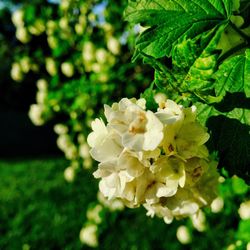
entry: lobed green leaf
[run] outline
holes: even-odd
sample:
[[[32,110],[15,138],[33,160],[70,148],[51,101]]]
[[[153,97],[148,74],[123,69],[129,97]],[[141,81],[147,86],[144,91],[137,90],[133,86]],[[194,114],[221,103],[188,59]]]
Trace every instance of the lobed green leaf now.
[[[204,1],[196,0],[130,0],[128,7],[125,12],[125,16],[126,20],[132,23],[138,23],[149,28],[142,33],[137,40],[136,47],[138,51],[154,57],[159,58],[166,56],[170,56],[173,46],[175,45],[184,38],[193,38],[200,34],[226,22],[231,14],[231,0],[208,0]]]
[[[215,91],[217,96],[223,96],[228,92],[232,93],[235,92],[244,92],[247,97],[250,97],[250,49],[246,49],[245,55],[239,55],[232,57],[225,61],[220,65],[219,70],[215,73],[214,77],[216,81],[214,87],[215,87]]]

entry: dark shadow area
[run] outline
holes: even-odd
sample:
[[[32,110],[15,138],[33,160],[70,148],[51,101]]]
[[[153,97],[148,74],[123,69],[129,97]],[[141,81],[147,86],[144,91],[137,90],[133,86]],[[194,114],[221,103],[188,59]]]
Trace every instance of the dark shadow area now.
[[[225,96],[221,102],[215,105],[215,108],[220,111],[223,112],[228,112],[236,108],[250,109],[250,98],[247,98],[243,92],[231,93],[227,92]]]
[[[230,175],[236,174],[246,180],[250,181],[250,150],[249,152],[250,144],[250,126],[242,124],[237,120],[228,118],[221,115],[219,116],[210,117],[207,122],[207,125],[210,131],[211,136],[208,143],[208,147],[211,152],[215,150],[219,152],[219,157],[220,161],[219,163],[219,167],[224,167],[228,170]]]
[[[4,111],[0,111],[0,150],[0,157],[34,156],[51,155],[58,155],[62,154],[59,150],[56,145],[56,135],[53,131],[53,127],[51,123],[41,127],[37,127],[32,124],[25,112],[10,110],[6,110]]]

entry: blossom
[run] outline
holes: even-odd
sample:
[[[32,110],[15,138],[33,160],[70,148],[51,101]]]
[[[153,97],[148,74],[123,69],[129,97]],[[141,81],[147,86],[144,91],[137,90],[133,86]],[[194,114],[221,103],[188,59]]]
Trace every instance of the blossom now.
[[[147,211],[148,216],[157,216],[163,218],[166,223],[171,223],[174,218],[181,218],[196,214],[202,206],[209,205],[217,196],[218,175],[216,169],[217,163],[210,159],[205,143],[209,137],[206,128],[202,127],[196,120],[196,107],[186,108],[170,100],[160,98],[158,111],[154,112],[146,109],[146,100],[140,100],[123,98],[119,103],[115,103],[111,106],[105,105],[104,112],[107,124],[101,119],[95,119],[91,125],[93,131],[89,134],[87,141],[90,147],[90,154],[92,158],[99,162],[98,169],[93,173],[95,178],[100,178],[99,188],[104,197],[110,201],[118,199],[125,205],[132,208],[143,205]]]
[[[105,197],[104,196],[100,191],[98,191],[97,196],[97,198],[100,203],[111,211],[122,211],[124,208],[124,204],[121,200],[116,198],[116,199],[109,200]]]
[[[19,10],[14,11],[11,18],[13,23],[16,27],[24,26],[24,13],[22,9],[17,9]]]
[[[64,171],[64,177],[67,182],[73,182],[75,178],[75,169],[71,166],[67,167]]]
[[[67,134],[68,130],[68,127],[66,125],[62,124],[56,124],[54,127],[55,134],[56,133],[59,135],[63,134]]]
[[[61,69],[63,74],[68,77],[72,77],[74,74],[74,68],[72,63],[70,62],[63,62],[61,65]]]
[[[188,244],[191,243],[192,240],[191,237],[189,229],[187,227],[182,225],[183,226],[179,226],[177,229],[176,236],[180,243],[184,244]]]
[[[224,205],[224,201],[222,197],[217,197],[216,200],[215,198],[211,204],[211,210],[213,213],[217,213],[221,212],[222,208],[223,210]]]
[[[118,39],[112,36],[110,36],[107,41],[107,47],[111,53],[115,54],[113,55],[118,55],[120,53],[121,47],[120,43]]]
[[[98,204],[93,207],[92,207],[87,210],[87,214],[86,215],[88,220],[92,221],[96,224],[100,224],[102,222],[102,218],[101,214],[104,209],[102,205],[100,204]]]
[[[24,73],[28,73],[31,67],[31,65],[29,57],[26,56],[20,59],[20,64],[21,68]]]
[[[19,82],[23,80],[23,73],[21,67],[22,66],[18,63],[16,62],[12,64],[11,72],[10,74],[12,79]]]
[[[81,242],[91,247],[97,247],[98,245],[98,238],[97,234],[98,228],[96,224],[89,224],[87,225],[81,229],[79,237]]]
[[[145,105],[142,100],[137,101],[124,98],[118,104],[116,103],[111,107],[107,105],[104,106],[105,110],[105,115],[107,118],[110,127],[114,130],[121,136],[122,144],[126,147],[132,150],[138,151],[145,150],[154,150],[160,143],[163,138],[163,125],[157,117],[152,111],[145,111]]]
[[[29,42],[31,38],[29,34],[27,29],[26,28],[22,26],[18,26],[16,30],[16,35],[17,39],[23,43],[27,43]]]
[[[239,210],[238,208],[238,212],[239,214],[241,219],[246,220],[246,219],[250,219],[250,200],[249,200],[247,201],[246,201],[242,203],[241,204]]]
[[[206,229],[206,219],[205,214],[201,211],[198,212],[190,217],[193,225],[196,230],[200,232],[204,232]]]
[[[45,112],[45,107],[41,104],[32,104],[30,107],[28,115],[31,120],[35,125],[39,126],[43,125],[45,121],[43,117],[43,113]]]
[[[49,58],[51,57],[47,58],[46,57],[45,63],[46,69],[48,73],[52,76],[56,75],[57,74],[57,70],[56,63],[53,58]]]

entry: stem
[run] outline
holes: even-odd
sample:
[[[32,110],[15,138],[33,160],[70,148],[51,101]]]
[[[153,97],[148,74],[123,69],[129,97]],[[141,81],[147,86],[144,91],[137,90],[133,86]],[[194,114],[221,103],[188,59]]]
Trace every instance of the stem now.
[[[233,54],[245,48],[249,47],[249,44],[246,42],[244,42],[236,46],[228,51],[218,59],[218,64],[219,64],[223,61],[229,57]]]
[[[218,62],[219,64],[223,61],[229,57],[233,54],[245,48],[249,47],[250,43],[250,37],[247,35],[237,27],[231,22],[230,21],[230,26],[243,38],[244,38],[245,41],[242,43],[236,46],[228,51],[218,59]]]
[[[250,37],[247,35],[234,24],[231,22],[230,21],[230,26],[240,35],[245,39],[247,44],[249,44],[250,42]]]

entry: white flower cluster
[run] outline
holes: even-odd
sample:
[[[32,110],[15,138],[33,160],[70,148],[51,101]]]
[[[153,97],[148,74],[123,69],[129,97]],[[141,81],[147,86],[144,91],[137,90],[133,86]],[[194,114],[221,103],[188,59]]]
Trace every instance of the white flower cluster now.
[[[47,106],[46,107],[46,102],[48,94],[48,85],[47,81],[43,79],[39,79],[37,82],[37,86],[38,90],[36,95],[36,99],[37,103],[36,104],[32,104],[30,107],[28,115],[31,120],[36,126],[40,126],[44,124],[46,120],[49,116],[49,112]]]
[[[109,76],[108,72],[115,63],[116,60],[114,55],[107,50],[103,48],[96,48],[96,47],[91,41],[87,41],[83,44],[82,53],[82,59],[84,66],[86,72],[93,72],[97,74],[98,76],[98,81],[103,82],[103,83],[107,82]]]
[[[99,185],[100,190],[107,199],[120,198],[125,205],[132,208],[142,205],[148,210],[147,215],[152,216],[156,215],[163,218],[166,223],[170,223],[174,218],[182,218],[197,213],[200,207],[210,204],[216,196],[216,190],[218,179],[218,175],[216,171],[216,163],[209,160],[209,155],[205,143],[210,136],[202,126],[196,120],[195,107],[185,108],[170,100],[159,103],[159,108],[155,113],[145,108],[146,103],[145,99],[130,99],[124,98],[118,103],[114,103],[111,107],[105,104],[105,114],[108,123],[106,127],[102,119],[97,119],[91,123],[93,132],[89,134],[87,141],[91,148],[90,153],[93,158],[99,162],[99,167],[94,173],[95,178],[101,178]]]
[[[240,204],[240,208],[238,210],[239,215],[242,220],[245,220],[250,219],[250,200],[246,201]]]
[[[81,158],[82,164],[83,169],[89,169],[92,167],[92,163],[93,161],[89,153],[89,147],[83,134],[79,133],[77,137],[77,143],[75,143],[70,133],[69,134],[70,130],[66,125],[62,124],[55,124],[54,129],[55,133],[58,134],[57,143],[58,148],[64,152],[65,156],[68,160],[71,160],[71,165],[65,169],[64,175],[66,180],[69,182],[73,182],[77,171],[81,164],[77,161]]]
[[[37,66],[36,64],[32,62],[30,58],[26,56],[23,57],[19,59],[19,60],[12,63],[11,70],[10,74],[12,79],[15,81],[20,82],[23,80],[25,74],[32,70],[32,71],[36,72],[37,70]]]
[[[21,9],[17,9],[19,10],[14,11],[12,15],[12,21],[16,28],[16,35],[17,39],[23,43],[28,43],[30,41],[31,37],[26,27],[25,28],[24,17],[24,11]]]

